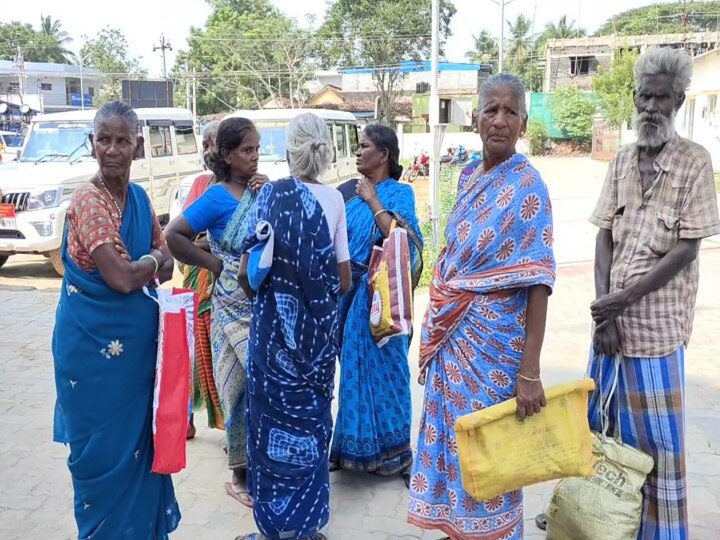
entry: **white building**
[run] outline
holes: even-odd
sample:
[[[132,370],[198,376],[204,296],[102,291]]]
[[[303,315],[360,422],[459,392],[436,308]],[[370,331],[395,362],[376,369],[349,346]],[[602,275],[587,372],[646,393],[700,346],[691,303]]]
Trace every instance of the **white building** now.
[[[28,105],[34,110],[42,112],[58,112],[81,108],[81,78],[82,80],[82,91],[84,95],[85,107],[90,107],[103,79],[103,74],[95,69],[73,65],[49,63],[24,62],[21,69],[14,61],[0,60],[0,100],[17,105]]]
[[[477,90],[481,82],[486,78],[489,67],[476,64],[440,62],[438,67],[439,71],[438,90],[441,94],[444,91]],[[424,83],[429,85],[431,81],[431,75],[430,62],[424,62],[404,61],[399,67],[401,84],[397,91],[413,94],[418,91],[418,86]],[[343,93],[364,93],[377,92],[376,83],[372,75],[378,70],[371,68],[343,69],[341,87]]]
[[[687,97],[684,105],[677,115],[676,126],[680,134],[704,146],[712,156],[714,169],[720,172],[720,49],[716,49],[694,57],[693,77],[690,89],[686,93]]]

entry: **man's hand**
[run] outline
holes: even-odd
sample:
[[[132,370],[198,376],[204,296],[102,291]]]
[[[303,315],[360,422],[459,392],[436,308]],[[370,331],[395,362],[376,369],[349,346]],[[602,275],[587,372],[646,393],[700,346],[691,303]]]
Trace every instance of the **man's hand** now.
[[[624,290],[608,294],[599,298],[591,304],[591,314],[593,319],[597,325],[597,331],[606,327],[624,312],[628,305],[627,296]]]
[[[612,321],[602,328],[595,330],[593,338],[593,347],[595,355],[606,355],[613,356],[621,351],[619,332],[618,330],[616,321]]]

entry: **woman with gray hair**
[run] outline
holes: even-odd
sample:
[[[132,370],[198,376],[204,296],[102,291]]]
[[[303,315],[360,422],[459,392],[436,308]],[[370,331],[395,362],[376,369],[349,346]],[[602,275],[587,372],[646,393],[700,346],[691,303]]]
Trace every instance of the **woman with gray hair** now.
[[[454,424],[459,417],[517,397],[517,415],[521,418],[539,413],[545,403],[539,360],[544,335],[548,297],[554,284],[555,268],[552,246],[553,233],[550,198],[545,183],[526,158],[516,152],[515,144],[527,127],[524,85],[514,76],[502,73],[487,80],[481,91],[476,127],[483,141],[483,159],[469,164],[460,174],[457,199],[445,231],[447,245],[435,264],[420,348],[421,384],[425,384],[425,403],[410,484],[408,521],[426,529],[440,529],[453,539],[523,539],[523,498],[520,490],[502,494],[488,501],[477,501],[463,489]]]
[[[237,538],[241,539],[291,539],[318,540],[326,538],[320,531],[329,521],[329,475],[328,464],[332,427],[331,405],[338,347],[337,338],[337,303],[340,295],[350,287],[351,277],[343,199],[335,188],[319,184],[318,178],[330,165],[334,153],[328,126],[318,116],[308,113],[295,118],[289,126],[286,147],[292,176],[267,185],[261,191],[249,225],[244,251],[250,250],[259,241],[255,230],[270,225],[274,235],[272,264],[269,274],[255,292],[250,287],[247,272],[248,256],[244,255],[240,273],[241,283],[248,295],[254,295],[248,369],[248,434],[249,481],[254,502],[253,513],[259,532]]]
[[[78,537],[105,540],[127,537],[163,540],[178,526],[180,515],[170,476],[152,473],[153,453],[153,395],[159,319],[157,303],[142,292],[144,286],[171,279],[174,265],[147,193],[130,179],[132,161],[143,144],[136,112],[124,102],[117,101],[104,104],[96,113],[91,144],[98,168],[90,181],[76,188],[67,211],[68,222],[62,253],[65,272],[57,312],[52,346],[57,394],[53,440],[66,444],[70,450],[67,463],[72,479]]]

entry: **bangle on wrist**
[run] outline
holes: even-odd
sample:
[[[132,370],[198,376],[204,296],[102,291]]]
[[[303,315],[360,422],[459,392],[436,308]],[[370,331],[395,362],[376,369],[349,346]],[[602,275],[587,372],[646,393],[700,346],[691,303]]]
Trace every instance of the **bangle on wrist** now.
[[[521,373],[518,373],[518,377],[528,382],[540,382],[542,378],[538,377],[530,377],[526,376]]]
[[[378,216],[384,213],[388,213],[388,211],[384,208],[374,213],[374,219],[377,219]]]
[[[141,256],[139,260],[141,262],[145,260],[149,260],[153,262],[155,266],[154,274],[155,276],[158,272],[159,268],[160,265],[157,259],[157,258],[152,255],[148,254]]]

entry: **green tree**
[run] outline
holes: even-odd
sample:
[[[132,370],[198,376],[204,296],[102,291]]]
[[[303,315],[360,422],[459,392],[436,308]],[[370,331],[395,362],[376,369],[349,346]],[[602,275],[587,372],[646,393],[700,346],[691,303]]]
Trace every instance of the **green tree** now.
[[[118,29],[106,26],[94,37],[83,36],[84,43],[79,54],[84,66],[98,69],[105,74],[105,81],[94,101],[98,105],[114,100],[120,99],[122,95],[121,83],[123,79],[143,78],[146,74],[144,70],[140,69],[138,60],[128,54],[128,42],[123,33]]]
[[[41,16],[40,33],[47,37],[49,47],[45,54],[46,54],[49,62],[62,63],[70,63],[76,60],[75,54],[66,47],[74,41],[67,32],[63,30],[61,21],[58,18],[53,20],[51,16]]]
[[[15,59],[19,51],[25,61],[34,62],[45,62],[52,61],[52,51],[54,47],[54,43],[52,38],[42,33],[37,31],[29,24],[14,21],[6,24],[0,22],[0,59],[9,60]]]
[[[198,81],[198,113],[207,114],[235,108],[258,107],[268,98],[286,102],[291,106],[300,106],[305,96],[304,84],[312,77],[316,43],[311,32],[299,27],[296,21],[285,16],[267,0],[217,0],[208,2],[214,9],[203,28],[192,28],[188,43],[188,50],[178,53],[174,74],[185,73],[185,61],[189,69],[203,74]]]
[[[514,23],[510,21],[506,21],[510,36],[510,43],[504,61],[504,65],[506,70],[519,76],[524,76],[529,62],[533,61],[534,40],[531,34],[532,26],[532,21],[523,14],[519,14]]]
[[[337,0],[328,7],[324,23],[318,33],[321,44],[320,52],[323,65],[342,68],[359,66],[373,69],[373,78],[379,97],[379,121],[389,125],[394,119],[401,75],[399,68],[401,62],[408,60],[424,60],[429,57],[431,44],[431,2],[427,0]],[[455,7],[450,1],[440,0],[440,24],[441,46],[450,34],[450,22],[456,11]]]
[[[592,121],[596,111],[596,105],[589,96],[576,87],[563,87],[554,92],[550,100],[551,109],[556,125],[567,134],[570,139],[582,142],[590,142],[592,135]]]
[[[489,64],[493,66],[493,71],[497,71],[499,51],[499,47],[496,39],[492,37],[490,33],[486,30],[482,30],[477,36],[473,34],[474,48],[464,54],[468,60],[474,63]]]
[[[633,95],[634,87],[634,80],[633,67],[638,55],[636,51],[617,52],[609,67],[601,67],[592,80],[592,86],[599,100],[599,105],[604,117],[614,126],[619,127],[631,121],[635,108]]]
[[[661,3],[625,11],[612,17],[597,30],[596,35],[634,35],[695,32],[717,31],[720,14],[720,1],[683,1],[671,3]]]

